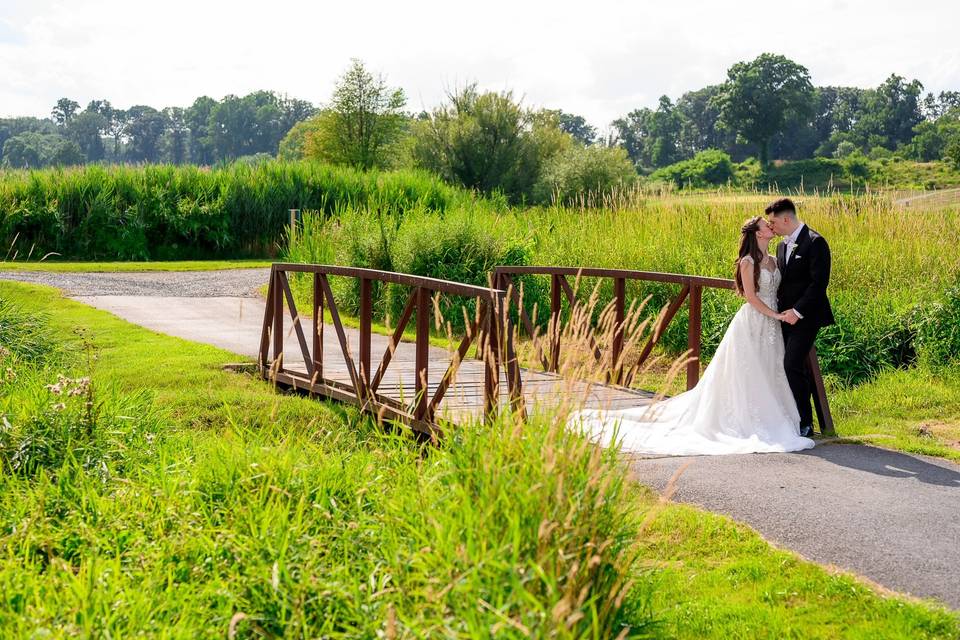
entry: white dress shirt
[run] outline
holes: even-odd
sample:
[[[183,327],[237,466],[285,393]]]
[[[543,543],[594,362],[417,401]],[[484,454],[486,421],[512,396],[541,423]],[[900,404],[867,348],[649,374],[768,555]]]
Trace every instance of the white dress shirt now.
[[[802,230],[806,225],[801,222],[794,231],[785,240],[787,243],[785,257],[785,264],[788,264],[791,257],[796,247],[796,242]],[[801,321],[804,317],[795,309],[792,310]]]
[[[806,224],[801,222],[794,231],[785,240],[787,243],[785,257],[785,263],[789,263],[792,254],[796,247],[796,241]]]

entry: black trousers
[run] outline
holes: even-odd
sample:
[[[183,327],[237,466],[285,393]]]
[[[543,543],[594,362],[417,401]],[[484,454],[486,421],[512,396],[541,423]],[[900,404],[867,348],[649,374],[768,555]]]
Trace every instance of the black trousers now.
[[[812,396],[812,377],[807,362],[808,355],[815,342],[819,328],[815,325],[806,326],[803,320],[796,325],[782,324],[782,331],[785,344],[784,369],[799,412],[801,426],[813,425],[813,413],[811,404]]]

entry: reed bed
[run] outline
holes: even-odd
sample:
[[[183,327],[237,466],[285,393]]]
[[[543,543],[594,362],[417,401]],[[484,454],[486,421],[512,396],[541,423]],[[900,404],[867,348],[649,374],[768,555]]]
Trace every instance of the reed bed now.
[[[649,194],[636,190],[613,197],[607,208],[569,207],[498,209],[480,202],[435,213],[416,207],[399,216],[372,212],[368,209],[344,208],[336,218],[315,216],[309,219],[285,252],[289,260],[366,266],[483,284],[495,264],[605,267],[731,277],[740,227],[745,218],[761,214],[769,193],[736,193],[723,190],[697,194]],[[940,325],[960,323],[955,312],[944,314],[936,310],[955,309],[952,293],[960,282],[960,255],[954,249],[955,238],[960,237],[960,211],[944,208],[933,212],[903,208],[883,192],[854,195],[830,194],[798,197],[801,218],[826,237],[831,245],[834,263],[830,292],[839,324],[822,332],[818,345],[824,369],[837,384],[865,381],[886,368],[909,366],[926,357],[938,367],[960,357],[954,348],[934,347]],[[704,297],[704,354],[708,359],[741,301],[730,292],[708,291]],[[660,309],[677,293],[674,286],[628,283],[628,295],[638,300],[651,296],[650,307]],[[528,277],[521,280],[529,307],[549,308],[549,278]],[[686,349],[686,318],[682,312],[666,330],[661,345],[674,357]],[[387,288],[374,306],[382,319],[397,313]],[[604,282],[599,289],[599,310],[612,298],[612,283]],[[347,309],[356,305],[356,293],[342,288],[337,294]],[[590,292],[596,283],[585,279],[581,291]]]
[[[1,171],[0,176],[0,239],[5,259],[36,260],[46,257],[89,260],[157,260],[232,257],[259,257],[275,254],[276,245],[289,221],[288,209],[312,209],[331,214],[339,207],[350,206],[397,212],[415,205],[437,212],[471,195],[449,186],[428,173],[416,171],[364,172],[315,163],[270,161],[254,165],[239,163],[212,169],[189,166],[157,165],[133,166],[89,166],[60,169]]]

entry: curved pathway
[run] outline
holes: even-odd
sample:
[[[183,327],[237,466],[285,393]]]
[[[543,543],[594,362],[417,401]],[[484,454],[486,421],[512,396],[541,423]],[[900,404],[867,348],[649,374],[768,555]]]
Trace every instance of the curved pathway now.
[[[800,453],[678,458],[635,458],[629,464],[636,480],[662,491],[673,472],[685,462],[692,462],[679,479],[674,499],[728,515],[753,527],[771,541],[817,562],[836,566],[867,577],[891,589],[920,597],[937,599],[960,610],[960,466],[947,461],[860,445],[823,443],[815,449]],[[267,268],[198,272],[92,273],[0,272],[0,278],[58,286],[71,296],[148,328],[253,356],[259,339],[263,305],[255,293],[268,279]]]

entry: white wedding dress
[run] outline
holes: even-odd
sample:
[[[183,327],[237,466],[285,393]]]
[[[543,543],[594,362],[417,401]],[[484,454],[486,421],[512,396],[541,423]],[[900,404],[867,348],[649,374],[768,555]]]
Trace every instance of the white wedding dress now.
[[[610,445],[617,441],[623,451],[650,454],[673,455],[710,455],[761,452],[787,452],[813,448],[814,440],[799,436],[799,414],[783,368],[784,346],[779,321],[765,316],[746,302],[737,312],[699,383],[691,390],[648,406],[619,410],[587,410],[574,413],[570,420],[572,426],[583,430],[600,444]],[[781,278],[779,270],[761,267],[758,296],[771,309],[776,309],[776,294]]]

